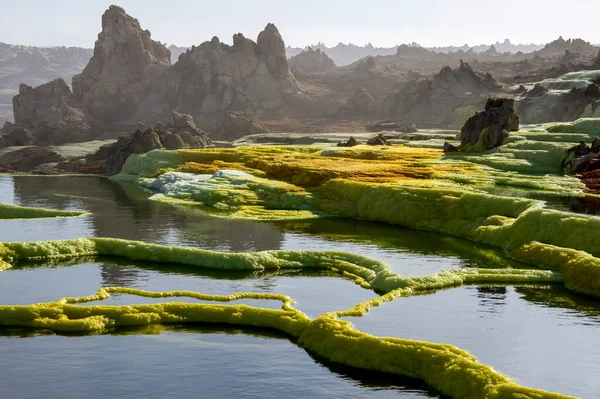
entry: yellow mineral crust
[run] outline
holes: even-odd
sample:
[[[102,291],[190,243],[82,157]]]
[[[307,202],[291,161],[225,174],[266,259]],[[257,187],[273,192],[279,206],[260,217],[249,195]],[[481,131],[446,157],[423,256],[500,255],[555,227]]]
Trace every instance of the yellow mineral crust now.
[[[265,270],[327,269],[339,272],[353,279],[359,285],[383,293],[387,293],[400,288],[412,288],[418,290],[434,290],[467,284],[482,283],[510,283],[563,282],[562,274],[544,270],[514,269],[478,269],[474,268],[443,271],[430,276],[420,277],[406,277],[393,272],[386,263],[363,256],[344,252],[326,251],[268,251],[249,253],[226,253],[192,248],[165,246],[119,239],[94,237],[68,240],[29,242],[0,243],[0,259],[7,263],[15,262],[66,259],[84,256],[114,256],[135,260],[162,263],[175,263],[202,268],[235,271]]]
[[[5,219],[24,219],[43,218],[66,217],[82,216],[87,214],[86,212],[74,211],[67,211],[28,207],[0,203],[0,220]]]
[[[479,363],[474,356],[451,345],[404,339],[373,336],[359,331],[350,322],[337,319],[348,312],[328,313],[313,320],[292,306],[293,302],[289,297],[276,294],[240,293],[227,296],[210,295],[185,291],[151,292],[126,288],[103,288],[95,295],[77,298],[62,298],[55,302],[30,305],[0,306],[0,325],[40,328],[63,332],[100,333],[117,327],[146,326],[154,324],[211,323],[276,329],[285,333],[297,340],[306,350],[319,355],[333,362],[367,370],[385,372],[420,379],[446,395],[458,398],[570,398],[563,395],[520,386],[488,366]],[[241,304],[233,305],[201,304],[174,302],[144,305],[105,306],[101,305],[79,306],[75,304],[106,299],[111,293],[122,293],[155,298],[188,297],[199,299],[226,302],[242,299],[269,299],[282,301],[282,310],[277,310],[254,307]]]
[[[140,182],[143,178],[150,187],[169,171],[200,175],[215,174],[210,180],[186,185],[193,189],[179,190],[176,182],[161,194],[166,201],[202,207],[232,217],[286,219],[294,212],[298,219],[326,215],[383,222],[423,230],[439,232],[502,248],[514,259],[536,266],[540,269],[469,269],[447,270],[425,277],[406,277],[393,272],[387,264],[363,256],[331,251],[270,251],[236,254],[166,246],[106,238],[93,238],[25,243],[0,243],[0,271],[26,260],[53,260],[102,255],[223,270],[291,270],[317,268],[333,270],[365,287],[382,295],[344,310],[324,314],[313,320],[292,307],[293,301],[285,295],[245,293],[221,296],[179,291],[157,293],[121,288],[106,288],[89,297],[61,299],[51,303],[22,306],[0,306],[0,325],[45,328],[57,331],[102,332],[120,326],[142,326],[165,323],[216,323],[273,328],[291,335],[307,350],[335,362],[364,369],[381,371],[421,379],[447,396],[459,398],[563,398],[567,397],[517,385],[509,378],[480,363],[472,355],[453,346],[398,338],[375,337],[359,331],[341,317],[361,317],[373,307],[406,296],[427,294],[465,284],[564,283],[567,288],[589,295],[600,296],[600,218],[547,209],[543,201],[529,198],[581,195],[581,185],[575,179],[554,175],[571,134],[525,131],[502,148],[485,154],[444,156],[440,150],[400,146],[386,147],[323,148],[315,146],[295,147],[254,147],[153,152],[131,156],[116,180]],[[282,300],[282,310],[266,309],[243,305],[171,303],[119,306],[78,306],[79,303],[106,299],[112,292],[155,297],[188,297],[225,302],[248,298]],[[221,175],[222,170],[238,170],[252,175]],[[542,147],[530,140],[548,141],[559,140]]]
[[[307,350],[337,363],[359,368],[396,374],[421,379],[444,394],[458,398],[567,398],[565,396],[520,386],[488,366],[480,364],[474,356],[453,346],[399,338],[377,337],[356,330],[352,323],[338,318],[351,316],[360,317],[373,307],[400,297],[432,293],[438,290],[466,284],[489,283],[553,283],[580,284],[580,271],[571,274],[569,262],[594,264],[574,267],[596,267],[597,259],[583,252],[566,251],[559,262],[545,252],[562,250],[538,244],[513,252],[520,260],[549,258],[548,268],[560,271],[517,269],[472,269],[450,270],[423,277],[406,277],[394,273],[386,263],[358,255],[329,251],[268,251],[253,253],[221,253],[191,248],[173,247],[109,238],[83,238],[71,240],[0,244],[0,259],[6,264],[32,260],[67,259],[80,256],[101,255],[225,270],[250,270],[320,268],[337,271],[364,287],[373,289],[382,295],[348,309],[324,314],[313,320],[293,307],[293,299],[281,294],[241,293],[223,296],[184,291],[150,292],[128,288],[102,288],[94,295],[76,298],[62,298],[55,302],[29,305],[0,306],[0,326],[41,328],[61,332],[100,333],[121,326],[143,326],[173,323],[214,323],[277,329],[296,339]],[[196,299],[225,302],[247,299],[278,300],[282,302],[282,310],[266,309],[241,304],[225,305],[174,302],[142,305],[105,306],[101,305],[81,306],[77,304],[107,299],[112,292],[157,298],[191,297]]]

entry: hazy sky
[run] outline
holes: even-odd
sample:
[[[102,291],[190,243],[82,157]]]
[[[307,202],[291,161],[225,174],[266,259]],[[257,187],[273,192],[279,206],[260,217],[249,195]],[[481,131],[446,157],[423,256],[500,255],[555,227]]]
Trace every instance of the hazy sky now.
[[[253,40],[269,21],[276,24],[287,44],[300,47],[322,41],[329,45],[334,45],[341,41],[362,45],[370,42],[376,46],[389,46],[414,41],[426,46],[454,45],[491,43],[509,38],[515,43],[545,43],[562,35],[566,38],[580,37],[593,43],[600,43],[600,32],[593,16],[600,11],[599,0],[504,0],[497,2],[477,0],[208,0],[0,0],[2,15],[0,26],[0,42],[43,46],[58,45],[92,47],[101,28],[101,15],[110,4],[118,4],[141,22],[143,28],[151,31],[153,39],[172,44],[190,46],[207,40],[216,35],[229,44],[234,33],[241,32]]]

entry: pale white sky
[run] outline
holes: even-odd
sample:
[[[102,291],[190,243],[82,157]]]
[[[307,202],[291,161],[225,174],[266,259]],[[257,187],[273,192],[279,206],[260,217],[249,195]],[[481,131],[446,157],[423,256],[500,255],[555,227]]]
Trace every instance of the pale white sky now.
[[[216,35],[229,44],[234,33],[241,32],[253,40],[269,21],[276,24],[287,44],[300,47],[322,41],[331,46],[340,42],[363,45],[369,42],[376,46],[390,46],[414,41],[426,46],[434,46],[490,43],[510,38],[513,43],[544,43],[559,37],[580,37],[593,43],[600,43],[600,31],[595,17],[600,13],[600,0],[505,0],[494,2],[477,0],[207,0],[0,0],[2,20],[0,24],[0,42],[42,46],[57,45],[92,47],[101,28],[101,15],[110,4],[118,4],[131,15],[139,19],[143,28],[151,31],[153,39],[172,44],[190,46],[210,39]]]

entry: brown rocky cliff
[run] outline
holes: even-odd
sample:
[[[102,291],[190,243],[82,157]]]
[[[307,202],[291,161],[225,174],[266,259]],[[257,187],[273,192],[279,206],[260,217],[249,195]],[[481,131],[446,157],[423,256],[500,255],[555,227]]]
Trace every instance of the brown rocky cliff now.
[[[168,85],[176,97],[172,107],[193,116],[195,120],[202,128],[213,131],[218,130],[223,121],[225,113],[229,111],[247,111],[254,112],[261,116],[276,113],[286,105],[286,98],[290,92],[300,92],[304,90],[289,70],[285,54],[285,45],[275,25],[269,23],[259,35],[256,43],[240,33],[233,36],[233,47],[220,42],[216,37],[193,48],[180,56],[179,60],[169,71]]]
[[[415,123],[420,126],[451,126],[456,123],[460,116],[460,109],[468,109],[482,106],[489,95],[501,91],[503,87],[490,75],[475,71],[469,64],[461,60],[460,67],[453,69],[448,66],[443,67],[437,75],[430,79],[417,79],[407,82],[401,89],[388,94],[383,107],[388,111],[390,118],[403,124]]]
[[[102,16],[102,30],[95,44],[93,57],[81,73],[73,77],[73,92],[81,101],[82,106],[92,117],[108,124],[125,119],[134,114],[142,101],[158,72],[170,66],[170,51],[159,42],[152,40],[150,32],[142,29],[138,20],[130,16],[119,6],[111,6]]]
[[[284,42],[275,24],[269,23],[262,32],[259,33],[257,40],[258,47],[260,51],[266,58],[267,66],[272,75],[278,78],[284,78],[290,73],[289,70],[286,55]]]
[[[291,67],[295,67],[306,73],[325,73],[336,67],[334,61],[325,53],[319,49],[313,50],[310,46],[307,50],[291,58],[288,62]]]
[[[95,44],[94,55],[82,72],[73,78],[73,93],[63,81],[55,81],[50,87],[26,88],[15,99],[15,118],[18,125],[35,130],[43,124],[44,136],[63,137],[70,140],[82,124],[103,126],[105,131],[125,131],[141,122],[150,124],[169,121],[173,109],[191,115],[196,123],[203,129],[217,130],[223,122],[224,114],[229,111],[250,111],[262,115],[278,114],[286,107],[286,99],[291,93],[304,91],[288,68],[283,39],[274,24],[268,24],[255,42],[239,34],[233,36],[233,47],[220,43],[216,37],[181,54],[177,63],[171,66],[169,50],[159,42],[152,40],[149,31],[143,30],[138,20],[130,16],[121,7],[111,6],[102,17],[102,30]],[[68,129],[57,132],[48,129]]]

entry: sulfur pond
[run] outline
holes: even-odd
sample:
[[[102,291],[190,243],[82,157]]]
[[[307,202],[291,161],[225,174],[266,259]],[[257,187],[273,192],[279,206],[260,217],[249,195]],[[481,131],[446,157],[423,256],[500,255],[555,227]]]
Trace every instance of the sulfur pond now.
[[[114,329],[100,334],[56,334],[44,329],[0,328],[0,356],[6,361],[0,397],[24,398],[183,397],[400,397],[405,398],[444,397],[420,380],[344,367],[303,348],[287,336],[274,330],[218,325],[174,324]],[[147,200],[151,194],[134,184],[120,184],[98,177],[0,177],[0,202],[31,207],[89,212],[81,217],[0,220],[1,242],[23,242],[90,237],[109,237],[225,252],[252,252],[268,250],[336,250],[361,255],[387,263],[393,272],[406,276],[427,276],[441,271],[474,268],[527,267],[488,247],[446,235],[410,230],[384,224],[337,218],[278,221],[259,221],[218,218],[167,203]],[[372,334],[450,344],[467,351],[520,385],[582,397],[594,397],[600,390],[600,302],[567,290],[562,284],[534,283],[509,285],[495,284],[464,285],[430,294],[400,298],[376,308],[362,317],[345,317],[361,331]],[[378,296],[374,291],[362,287],[330,270],[306,270],[234,272],[186,268],[180,265],[104,257],[81,257],[70,260],[20,263],[0,274],[0,305],[22,305],[54,301],[59,298],[90,295],[103,287],[124,287],[152,291],[182,290],[223,295],[239,292],[280,293],[295,299],[295,307],[311,318],[350,307]],[[140,297],[116,292],[101,302],[104,306],[168,302],[174,299]],[[281,307],[276,300],[241,299],[240,303],[274,309]],[[179,298],[175,301],[203,302],[193,298]],[[80,306],[98,305],[92,301]]]

